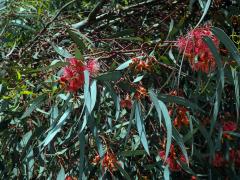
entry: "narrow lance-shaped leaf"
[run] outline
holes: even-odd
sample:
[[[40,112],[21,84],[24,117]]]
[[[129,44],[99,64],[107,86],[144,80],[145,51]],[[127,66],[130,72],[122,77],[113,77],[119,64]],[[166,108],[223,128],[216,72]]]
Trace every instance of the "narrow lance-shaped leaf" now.
[[[204,41],[206,42],[214,57],[217,63],[218,69],[218,78],[220,79],[220,83],[218,83],[215,95],[215,101],[213,115],[213,120],[211,121],[211,125],[210,134],[212,134],[217,118],[218,113],[221,101],[221,97],[224,86],[224,71],[223,66],[221,61],[221,57],[219,53],[212,40],[208,37],[204,37]]]
[[[90,82],[89,73],[86,69],[84,72],[84,98],[85,104],[89,112],[90,114],[91,112],[91,96],[89,90],[89,86]]]
[[[211,4],[211,0],[208,0],[204,8],[204,10],[200,20],[199,21],[196,25],[195,28],[199,26],[199,25],[202,21],[206,15]]]
[[[92,111],[96,103],[97,93],[97,81],[95,80],[94,79],[90,87],[91,100],[91,104],[90,111]]]
[[[235,69],[231,67],[232,75],[235,88],[235,92],[236,106],[237,120],[238,122],[239,120],[239,114],[240,104],[239,100],[240,102],[239,95],[239,81],[236,69]]]
[[[237,48],[233,42],[228,36],[222,29],[216,27],[212,27],[212,31],[217,37],[225,46],[229,51],[234,59],[236,60],[239,65],[240,65],[240,55]]]
[[[167,132],[167,136],[166,149],[165,161],[167,160],[168,154],[169,154],[172,141],[172,124],[171,119],[170,117],[166,106],[162,101],[158,100],[159,106],[161,109],[163,115],[166,128]]]
[[[173,127],[172,131],[173,137],[174,138],[176,143],[177,143],[181,150],[186,160],[187,164],[189,164],[189,161],[186,148],[184,144],[183,139],[182,139],[180,134],[174,126]]]
[[[61,168],[57,176],[57,180],[65,180],[65,172],[63,167],[61,165]]]
[[[145,150],[148,154],[150,154],[149,151],[148,143],[147,140],[146,136],[145,127],[141,114],[140,107],[139,103],[135,101],[134,106],[135,104],[135,119],[137,127],[137,128],[139,135],[140,139]]]
[[[43,103],[46,98],[47,100],[47,94],[44,94],[37,97],[37,98],[33,100],[33,101],[29,108],[27,108],[27,109],[22,116],[21,119],[23,119],[31,115],[31,113]]]

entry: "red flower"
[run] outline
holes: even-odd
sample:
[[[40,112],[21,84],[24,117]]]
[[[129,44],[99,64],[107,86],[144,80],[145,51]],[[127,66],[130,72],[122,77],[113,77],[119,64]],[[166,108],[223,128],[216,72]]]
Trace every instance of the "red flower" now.
[[[235,122],[231,121],[225,121],[223,124],[223,131],[236,131],[237,129],[237,124]],[[224,137],[230,140],[232,139],[231,135],[224,132],[223,133],[223,137]]]
[[[177,159],[182,163],[186,163],[186,159],[185,158],[181,153],[180,158],[179,156],[178,158],[173,145],[171,145],[169,156],[167,158],[166,162],[169,166],[169,169],[174,172],[177,172],[181,170],[181,167],[178,162]],[[159,155],[162,160],[165,160],[165,151],[159,151]]]
[[[189,125],[189,121],[187,115],[188,110],[184,107],[180,106],[178,108],[177,106],[176,113],[177,113],[173,123],[175,127],[179,128],[179,129],[183,126],[185,126]],[[173,115],[173,111],[172,107],[169,111],[169,115],[171,116]]]
[[[215,154],[215,156],[212,162],[213,166],[218,168],[224,166],[224,161],[225,163],[222,153],[218,152]]]
[[[89,60],[87,63],[86,68],[89,72],[91,75],[96,75],[98,73],[99,69],[99,65],[97,61],[95,60]]]
[[[113,171],[117,171],[117,168],[115,164],[118,163],[116,156],[112,153],[108,151],[107,151],[105,155],[104,156],[102,164],[102,167],[105,172],[107,170],[112,174]]]
[[[235,122],[231,121],[226,121],[228,122],[224,122],[223,127],[223,131],[236,131],[237,129],[237,124]]]
[[[71,58],[67,59],[69,61],[69,65],[63,68],[63,74],[60,80],[61,83],[66,85],[67,86],[67,90],[71,92],[75,92],[82,88],[84,84],[84,70],[88,70],[91,76],[96,74],[98,71],[98,63],[94,60],[92,60],[88,61],[87,65],[85,65],[79,60],[75,58]]]
[[[216,37],[211,31],[210,26],[205,26],[203,27],[199,27],[192,30],[184,37],[180,37],[177,42],[177,45],[180,51],[180,52],[184,52],[184,54],[189,60],[189,62],[193,70],[197,71],[201,71],[207,73],[216,69],[216,62],[207,44],[203,41],[203,37],[206,36],[212,39],[213,42],[218,49],[219,45],[219,41]]]
[[[77,178],[75,177],[70,176],[66,176],[65,180],[77,180]]]
[[[120,105],[122,108],[126,108],[131,109],[132,107],[132,103],[131,99],[129,95],[127,95],[126,98],[120,101]]]

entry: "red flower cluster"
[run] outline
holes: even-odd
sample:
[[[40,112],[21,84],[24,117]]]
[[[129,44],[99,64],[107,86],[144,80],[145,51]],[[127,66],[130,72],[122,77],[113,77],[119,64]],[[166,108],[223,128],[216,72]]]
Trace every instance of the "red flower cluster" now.
[[[139,99],[143,98],[147,96],[147,90],[142,86],[138,86],[135,93],[134,94],[134,98],[138,100],[141,100]]]
[[[225,121],[223,124],[223,131],[236,131],[237,129],[237,124],[235,122],[231,121]],[[232,139],[231,135],[224,132],[223,133],[223,137],[228,139],[231,140]]]
[[[124,100],[123,98],[120,102],[120,106],[123,108],[126,108],[131,109],[132,105],[132,103],[131,99],[129,95],[128,94]]]
[[[70,176],[66,176],[65,180],[77,180],[77,177]]]
[[[186,163],[186,160],[183,154],[182,154],[179,156],[178,157],[176,151],[175,153],[174,145],[171,145],[170,152],[170,153],[166,161],[166,162],[169,166],[169,169],[174,172],[177,172],[181,170],[181,167],[177,161],[178,160],[182,163]],[[165,151],[160,151],[159,154],[160,157],[163,161],[165,158]]]
[[[210,26],[206,26],[202,27],[199,27],[192,30],[184,37],[180,37],[177,42],[177,45],[181,53],[182,51],[189,60],[189,62],[193,70],[197,71],[201,71],[207,73],[211,72],[211,71],[215,70],[216,66],[216,62],[213,55],[208,47],[208,45],[203,41],[203,37],[206,36],[212,39],[212,40],[217,48],[219,49],[219,41],[216,37],[211,31]]]
[[[75,92],[81,88],[83,88],[82,87],[84,83],[84,70],[88,70],[91,76],[92,76],[96,75],[99,69],[99,66],[96,60],[89,60],[85,66],[83,63],[83,62],[75,58],[69,58],[68,61],[69,61],[69,65],[63,69],[63,74],[60,80],[61,83],[66,85],[67,86],[67,90],[71,92]]]
[[[146,62],[136,57],[134,58],[132,58],[132,62],[129,66],[130,68],[134,70],[134,72],[137,72],[135,73],[145,71],[150,71],[150,65]]]
[[[228,160],[224,159],[223,153],[219,152],[216,153],[214,158],[212,162],[212,165],[217,168],[224,167],[226,165],[230,164],[234,164],[236,169],[240,167],[240,150],[238,150],[230,149],[229,152],[229,158]]]
[[[178,106],[180,107],[177,107],[176,111],[177,113],[175,118],[173,122],[174,126],[180,129],[182,126],[186,126],[189,125],[189,120],[187,116],[187,114],[188,110],[184,107],[182,106]],[[173,109],[172,107],[169,111],[169,115],[172,116],[173,114]]]
[[[108,151],[107,151],[104,156],[103,158],[102,165],[103,170],[105,171],[108,170],[112,175],[112,172],[117,170],[117,168],[115,164],[119,163],[118,162],[116,156],[112,153]],[[99,155],[96,155],[92,162],[95,165],[99,163],[101,159]]]
[[[214,159],[213,159],[212,163],[214,167],[220,167],[224,166],[225,161],[221,152],[217,152],[215,155]]]

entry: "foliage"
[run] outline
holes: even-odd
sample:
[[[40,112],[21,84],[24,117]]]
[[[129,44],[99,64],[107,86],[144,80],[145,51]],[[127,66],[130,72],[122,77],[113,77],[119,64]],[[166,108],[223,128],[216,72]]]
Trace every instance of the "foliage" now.
[[[52,0],[21,1],[3,0],[0,4],[0,49],[0,151],[0,172],[2,179],[98,179],[205,179],[210,178],[223,179],[240,177],[239,122],[239,67],[240,63],[239,42],[239,15],[240,1],[204,0],[165,1],[153,0],[103,0],[99,1],[75,0],[68,1]]]

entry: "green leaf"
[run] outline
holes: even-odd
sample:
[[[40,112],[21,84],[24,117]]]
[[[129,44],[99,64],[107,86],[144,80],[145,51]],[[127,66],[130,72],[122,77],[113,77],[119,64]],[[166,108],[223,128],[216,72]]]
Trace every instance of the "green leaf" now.
[[[159,104],[158,99],[155,93],[151,90],[149,90],[149,95],[157,111],[158,116],[160,125],[161,126],[162,124],[161,119],[162,121],[162,116],[161,109]]]
[[[183,137],[182,139],[180,134],[174,126],[172,128],[173,139],[174,138],[176,143],[177,143],[181,150],[186,160],[187,164],[189,164],[189,161],[186,148],[183,141]]]
[[[204,37],[204,41],[206,42],[214,57],[217,63],[218,69],[218,76],[220,80],[220,83],[218,83],[215,95],[215,101],[213,114],[213,118],[211,122],[211,126],[210,133],[211,135],[214,128],[217,118],[218,113],[221,100],[222,90],[223,92],[224,86],[224,71],[223,66],[221,61],[221,57],[219,53],[212,40],[208,37]]]
[[[127,61],[118,66],[119,67],[115,69],[119,71],[120,70],[126,69],[128,67],[130,67],[128,66],[132,63],[132,59],[131,59]]]
[[[174,103],[185,106],[186,107],[188,107],[192,109],[192,110],[196,110],[201,112],[204,113],[206,112],[198,106],[199,105],[193,103],[186,99],[182,97],[177,96],[165,95],[162,94],[157,97],[164,102],[169,103]]]
[[[23,147],[25,147],[27,144],[32,135],[32,131],[30,131],[25,134],[20,142],[20,146]]]
[[[166,161],[170,151],[170,148],[172,140],[172,124],[171,119],[169,115],[168,110],[166,106],[162,101],[158,100],[159,106],[162,112],[164,119],[165,124],[167,131],[167,140],[166,145],[165,160],[163,161]]]
[[[43,145],[43,148],[51,142],[54,137],[55,137],[58,132],[60,132],[60,128],[59,128],[49,131],[47,136],[44,140],[40,145],[44,144]]]
[[[141,81],[144,76],[145,75],[141,75],[137,77],[136,77],[133,82],[134,83]]]
[[[27,109],[21,117],[20,119],[23,119],[31,115],[32,112],[37,108],[41,106],[42,103],[43,105],[44,100],[48,99],[47,98],[47,94],[42,94],[44,95],[41,95],[34,99],[31,104],[29,108],[27,108]]]
[[[120,101],[118,96],[114,91],[111,84],[107,82],[103,83],[105,84],[107,89],[110,93],[112,98],[113,98],[114,104],[115,104],[116,112],[115,116],[116,120],[119,118],[120,112]]]
[[[139,135],[140,139],[145,150],[148,154],[149,156],[150,152],[149,154],[149,149],[147,140],[146,136],[145,127],[143,120],[141,116],[140,104],[136,101],[134,102],[135,108],[135,117],[137,128]]]
[[[229,51],[234,59],[236,60],[239,65],[240,65],[240,55],[236,46],[235,45],[225,32],[221,29],[216,27],[214,27],[213,26],[212,31],[217,37],[225,46]]]
[[[69,58],[73,57],[67,50],[52,43],[52,45],[54,49],[59,55],[64,57],[65,58]]]
[[[122,156],[128,157],[137,156],[141,156],[146,155],[146,151],[142,150],[130,150],[128,151],[124,151],[119,154]]]
[[[121,73],[117,71],[112,71],[114,72],[110,72],[99,75],[101,76],[96,77],[97,80],[104,81],[115,81],[119,80],[122,76],[122,74]]]
[[[240,102],[239,95],[239,81],[236,69],[235,70],[232,66],[231,69],[234,85],[235,87],[235,91],[236,107],[237,117],[237,121],[239,121],[239,114],[240,104],[239,100]]]
[[[69,115],[71,111],[71,108],[70,108],[66,110],[61,117],[58,122],[55,126],[51,128],[47,135],[47,136],[42,142],[40,145],[44,144],[43,145],[43,148],[51,142],[52,140],[61,129],[62,126]]]
[[[65,180],[65,172],[63,167],[61,165],[61,168],[57,176],[57,180]]]
[[[167,164],[164,169],[164,180],[170,180],[170,174],[169,167]]]
[[[117,163],[114,164],[117,168],[122,174],[124,177],[124,179],[129,180],[131,180],[132,179],[124,169]]]
[[[91,101],[91,105],[90,112],[93,110],[96,103],[97,95],[97,81],[95,80],[94,79],[90,87]]]
[[[68,30],[68,32],[72,40],[76,43],[78,47],[81,52],[82,54],[85,48],[86,50],[86,47],[84,43],[79,35],[76,31]]]
[[[199,21],[196,25],[195,28],[199,26],[199,25],[202,21],[206,15],[211,4],[211,0],[208,0],[204,8],[204,10],[200,20]]]
[[[87,42],[93,47],[94,47],[94,44],[90,39],[80,32],[75,30],[76,29],[69,29],[67,30],[69,34],[73,41],[77,44],[81,51],[82,50],[86,48],[86,47],[83,41],[83,40]]]
[[[89,113],[91,113],[91,96],[89,90],[89,86],[90,80],[89,75],[90,75],[88,71],[86,69],[84,72],[84,98],[85,104],[87,108]]]

